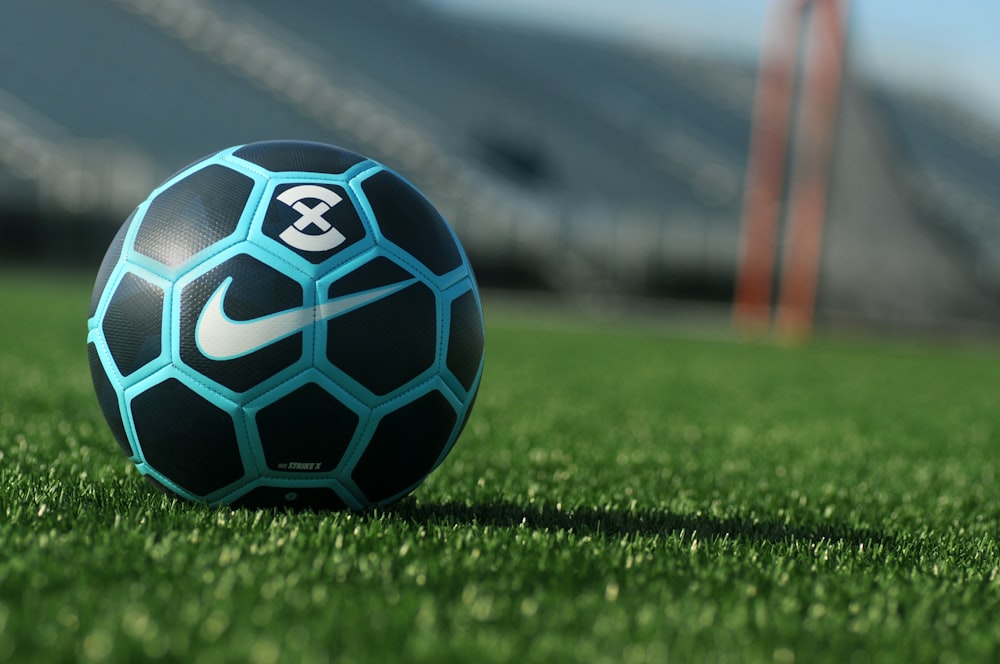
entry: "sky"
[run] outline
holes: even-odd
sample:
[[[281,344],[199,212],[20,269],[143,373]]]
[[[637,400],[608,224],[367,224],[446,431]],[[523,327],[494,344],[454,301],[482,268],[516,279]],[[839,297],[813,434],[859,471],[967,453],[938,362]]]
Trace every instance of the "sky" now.
[[[1000,0],[851,0],[849,46],[853,64],[876,78],[906,87],[914,87],[942,94],[960,101],[986,119],[1000,126]],[[756,58],[770,1],[758,0],[552,0],[424,0],[441,7],[620,38],[643,41],[669,48],[705,50]]]

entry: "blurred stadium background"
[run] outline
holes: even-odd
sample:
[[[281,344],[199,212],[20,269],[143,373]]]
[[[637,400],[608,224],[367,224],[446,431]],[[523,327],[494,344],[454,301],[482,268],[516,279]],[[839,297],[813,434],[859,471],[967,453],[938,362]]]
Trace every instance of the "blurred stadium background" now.
[[[843,68],[830,116],[836,120],[829,151],[797,132],[810,53],[821,39],[803,27],[795,52],[787,167],[780,175],[782,229],[789,229],[795,215],[786,193],[812,160],[819,164],[825,214],[815,299],[816,325],[990,332],[1000,321],[1000,102],[983,83],[1000,59],[987,26],[1000,24],[1000,11],[971,0],[949,3],[858,0],[847,2],[626,0],[622,3],[458,0],[297,0],[14,0],[0,25],[0,267],[46,264],[93,272],[118,225],[158,182],[195,159],[229,145],[277,137],[330,142],[367,154],[402,172],[424,191],[456,227],[484,285],[600,302],[638,301],[678,312],[705,305],[727,320],[741,269],[741,246],[760,63],[795,41],[785,22],[803,6],[807,20],[825,3],[847,12]],[[779,258],[767,299],[779,301],[787,231],[770,238]]]

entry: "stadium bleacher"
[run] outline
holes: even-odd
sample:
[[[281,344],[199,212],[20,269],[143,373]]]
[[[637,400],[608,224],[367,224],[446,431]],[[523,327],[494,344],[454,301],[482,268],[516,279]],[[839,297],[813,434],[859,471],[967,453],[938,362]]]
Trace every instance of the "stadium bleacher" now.
[[[17,64],[0,73],[0,254],[5,260],[86,254],[104,245],[129,210],[161,179],[195,159],[229,145],[270,138],[297,138],[335,143],[367,154],[407,174],[453,222],[487,284],[669,295],[726,301],[730,296],[736,255],[755,75],[752,64],[604,41],[445,13],[421,4],[376,0],[329,3],[313,0],[290,3],[224,0],[44,0],[11,6],[0,29],[0,61]],[[959,110],[937,110],[854,80],[856,99],[889,130],[854,126],[893,160],[893,172],[912,207],[909,229],[963,240],[934,259],[964,264],[975,254],[976,278],[987,289],[1000,282],[999,190],[990,183],[1000,164],[995,132],[973,140]]]

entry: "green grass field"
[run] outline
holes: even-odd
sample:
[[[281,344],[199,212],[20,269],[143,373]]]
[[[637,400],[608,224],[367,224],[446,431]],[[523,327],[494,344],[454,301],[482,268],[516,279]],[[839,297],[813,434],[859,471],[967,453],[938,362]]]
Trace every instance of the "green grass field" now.
[[[796,349],[678,337],[649,325],[601,324],[488,310],[487,368],[475,413],[451,456],[412,497],[394,509],[366,515],[213,510],[172,501],[150,489],[113,443],[92,393],[84,343],[89,285],[78,280],[0,276],[0,661],[349,662],[882,662],[995,662],[1000,655],[1000,349],[826,341]]]

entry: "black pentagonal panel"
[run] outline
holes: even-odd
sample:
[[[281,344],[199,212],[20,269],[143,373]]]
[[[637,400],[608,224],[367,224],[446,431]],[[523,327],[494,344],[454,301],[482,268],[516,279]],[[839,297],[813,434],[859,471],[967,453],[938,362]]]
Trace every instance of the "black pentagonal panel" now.
[[[160,355],[161,345],[164,293],[163,289],[130,272],[125,274],[113,293],[103,318],[102,329],[109,349],[119,371],[126,377]]]
[[[89,311],[89,317],[94,317],[101,297],[114,269],[119,261],[126,235],[134,218],[135,212],[133,211],[122,225],[112,240],[100,266],[92,293]]]
[[[180,354],[183,362],[205,376],[237,392],[246,391],[296,362],[302,355],[302,333],[298,331],[259,346],[249,352],[224,358],[209,358],[202,354],[196,339],[199,319],[207,304],[227,279],[232,278],[222,303],[224,314],[234,321],[251,321],[287,310],[301,308],[304,303],[302,287],[292,279],[275,269],[248,255],[240,254],[216,267],[184,287],[181,295],[180,322]],[[248,329],[235,324],[228,328],[226,333],[233,335],[248,334]]]
[[[88,355],[93,385],[100,407],[116,441],[126,456],[132,457],[133,451],[127,437],[119,405],[118,395],[103,367],[95,344],[88,343]]]
[[[135,251],[172,268],[182,264],[198,252],[231,235],[236,229],[253,187],[253,181],[250,177],[220,165],[209,165],[189,175],[159,194],[151,203],[142,219],[134,244]]]
[[[262,226],[262,232],[279,244],[292,251],[314,264],[318,264],[353,245],[365,237],[366,231],[355,207],[343,187],[327,183],[306,183],[283,184],[276,187],[267,208]]]
[[[348,507],[334,490],[323,487],[282,487],[262,486],[254,489],[230,503],[233,508],[262,509],[281,508],[319,510],[324,511],[342,511]]]
[[[176,379],[171,378],[142,392],[131,400],[130,408],[140,447],[147,463],[176,484],[200,496],[205,496],[241,478],[244,473],[232,417],[197,394]]]
[[[446,364],[467,392],[471,388],[482,362],[484,346],[484,334],[480,306],[471,290],[452,301],[450,309],[451,313]]]
[[[288,472],[326,472],[336,467],[351,441],[359,422],[359,416],[317,384],[308,383],[259,411],[255,418],[267,466],[273,470]]]
[[[300,141],[264,141],[245,145],[234,152],[234,156],[246,160],[273,172],[292,171],[338,174],[367,159],[362,156],[341,148],[320,143]]]
[[[399,493],[414,485],[430,472],[452,434],[457,418],[456,412],[440,392],[433,391],[383,417],[352,474],[355,483],[372,502],[382,501]]]
[[[406,251],[436,274],[441,275],[460,266],[462,262],[460,251],[445,221],[434,207],[412,186],[391,172],[383,170],[365,180],[362,184],[362,189],[371,205],[377,222],[385,237]]]
[[[376,257],[356,269],[337,279],[330,287],[328,291],[328,297],[332,299],[386,286],[412,279],[415,276],[386,257]]]
[[[403,385],[430,367],[436,358],[437,319],[434,293],[424,284],[418,282],[398,292],[332,319],[328,322],[327,355],[331,362],[374,393],[382,396]]]

